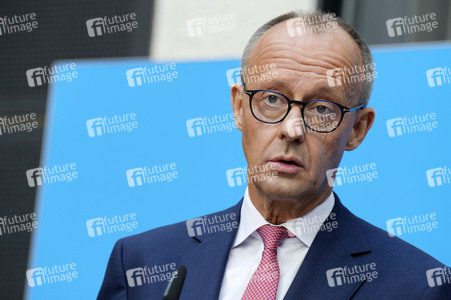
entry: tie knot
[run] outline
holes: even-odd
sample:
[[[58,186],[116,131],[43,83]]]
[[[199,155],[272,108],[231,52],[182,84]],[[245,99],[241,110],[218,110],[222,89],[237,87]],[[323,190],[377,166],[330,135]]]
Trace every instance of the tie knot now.
[[[262,239],[264,244],[264,248],[267,249],[276,250],[279,245],[279,244],[282,239],[290,237],[288,231],[285,227],[274,226],[270,225],[266,224],[268,225],[264,225],[257,229],[258,234],[260,235]]]

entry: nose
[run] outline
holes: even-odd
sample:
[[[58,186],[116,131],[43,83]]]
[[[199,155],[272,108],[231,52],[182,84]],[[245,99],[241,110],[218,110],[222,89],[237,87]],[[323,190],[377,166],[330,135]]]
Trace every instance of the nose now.
[[[304,122],[302,116],[301,110],[301,106],[297,104],[292,104],[291,110],[282,123],[279,132],[279,138],[288,142],[292,142],[296,141],[300,143],[304,141],[305,129]]]

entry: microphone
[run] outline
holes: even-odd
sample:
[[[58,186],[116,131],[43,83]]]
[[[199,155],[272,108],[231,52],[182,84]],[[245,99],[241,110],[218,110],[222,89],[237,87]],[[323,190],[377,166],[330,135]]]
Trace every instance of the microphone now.
[[[174,277],[172,277],[168,285],[162,298],[162,300],[178,300],[183,286],[186,275],[187,270],[185,266],[184,265],[180,265],[177,270],[177,272]]]

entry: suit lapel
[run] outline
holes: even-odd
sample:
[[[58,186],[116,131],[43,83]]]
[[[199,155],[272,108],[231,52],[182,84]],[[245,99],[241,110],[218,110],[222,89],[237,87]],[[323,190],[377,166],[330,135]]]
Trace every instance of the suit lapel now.
[[[366,281],[359,281],[352,283],[341,282],[336,276],[334,281],[332,277],[327,275],[328,270],[347,267],[351,268],[356,265],[363,265],[370,262],[368,255],[371,250],[360,226],[359,219],[350,213],[341,203],[337,195],[335,193],[335,204],[331,214],[335,213],[337,225],[332,231],[319,231],[306,256],[286,295],[283,300],[312,299],[351,299],[362,285],[364,285]],[[179,264],[187,266],[187,273],[180,300],[197,299],[201,294],[203,299],[218,299],[230,250],[237,232],[237,227],[230,231],[222,231],[207,235],[197,236],[199,244],[179,257]],[[239,224],[242,199],[238,204],[229,209],[210,216],[235,213]],[[334,222],[331,218],[325,221]]]
[[[337,226],[329,232],[327,230],[319,231],[307,254],[284,299],[289,300],[302,298],[303,299],[351,299],[358,290],[365,282],[365,280],[352,283],[346,282],[346,278],[337,275],[341,271],[336,268],[351,268],[357,265],[363,265],[367,263],[370,256],[366,255],[371,252],[371,250],[360,226],[358,219],[347,210],[341,203],[335,193],[335,204],[331,214],[335,212],[335,219]],[[333,222],[333,218],[329,218],[326,222]]]
[[[225,230],[207,235],[202,235],[195,238],[199,241],[199,245],[191,249],[179,257],[179,264],[185,265],[187,269],[187,273],[180,297],[181,300],[186,299],[218,299],[227,262],[230,250],[233,244],[238,228],[234,228],[230,231]],[[235,212],[237,224],[239,224],[242,199],[238,204],[222,212],[211,215],[209,216],[229,215]]]

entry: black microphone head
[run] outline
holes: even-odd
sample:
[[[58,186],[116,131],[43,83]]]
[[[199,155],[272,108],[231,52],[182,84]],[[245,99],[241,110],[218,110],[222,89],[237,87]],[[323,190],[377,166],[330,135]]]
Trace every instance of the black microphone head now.
[[[177,274],[176,275],[177,277],[181,277],[184,282],[185,276],[186,278],[187,269],[184,265],[180,265],[177,270]]]
[[[164,294],[162,298],[162,300],[178,300],[181,292],[186,275],[187,271],[186,267],[184,265],[180,265],[177,270],[177,273],[172,277]]]

